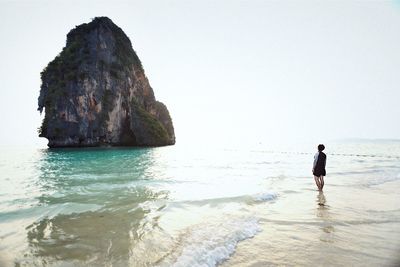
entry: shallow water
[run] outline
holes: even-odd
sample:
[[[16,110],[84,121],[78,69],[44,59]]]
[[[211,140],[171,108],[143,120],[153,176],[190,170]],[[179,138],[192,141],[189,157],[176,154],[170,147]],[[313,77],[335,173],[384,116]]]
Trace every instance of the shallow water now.
[[[311,175],[314,147],[301,145],[291,147],[259,145],[251,147],[205,147],[191,148],[179,145],[159,148],[69,149],[34,149],[2,148],[0,159],[0,266],[242,266],[303,266],[318,265],[341,266],[395,266],[399,263],[400,241],[400,142],[390,141],[371,142],[347,142],[327,144],[328,161],[326,184],[323,194],[318,192]]]

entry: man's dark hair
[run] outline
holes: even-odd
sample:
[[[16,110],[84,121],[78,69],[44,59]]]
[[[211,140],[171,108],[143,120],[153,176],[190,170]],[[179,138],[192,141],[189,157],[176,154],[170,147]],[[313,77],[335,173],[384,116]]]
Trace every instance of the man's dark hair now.
[[[319,144],[318,147],[318,151],[323,151],[325,148],[326,147],[322,144]]]

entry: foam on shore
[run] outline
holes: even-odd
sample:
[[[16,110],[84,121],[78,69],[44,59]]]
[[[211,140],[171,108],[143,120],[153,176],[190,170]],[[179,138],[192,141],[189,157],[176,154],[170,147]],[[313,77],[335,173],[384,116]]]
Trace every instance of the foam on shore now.
[[[246,218],[228,219],[215,223],[209,223],[196,225],[188,229],[181,237],[180,248],[173,252],[169,260],[160,265],[163,266],[172,266],[176,267],[191,266],[196,267],[205,266],[209,267],[216,266],[226,260],[235,252],[238,242],[253,237],[261,230],[258,219],[251,217]]]

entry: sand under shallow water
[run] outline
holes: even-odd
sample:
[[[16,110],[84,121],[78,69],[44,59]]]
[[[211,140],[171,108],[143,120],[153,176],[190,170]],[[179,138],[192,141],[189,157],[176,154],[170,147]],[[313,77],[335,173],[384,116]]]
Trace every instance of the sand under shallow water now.
[[[0,266],[100,266],[338,266],[397,266],[400,258],[400,142],[380,142],[338,143],[327,145],[328,162],[326,184],[323,193],[317,191],[311,173],[314,148],[306,146],[283,147],[271,146],[207,148],[190,149],[180,146],[146,149],[77,149],[45,150],[10,149],[0,157],[0,241]]]

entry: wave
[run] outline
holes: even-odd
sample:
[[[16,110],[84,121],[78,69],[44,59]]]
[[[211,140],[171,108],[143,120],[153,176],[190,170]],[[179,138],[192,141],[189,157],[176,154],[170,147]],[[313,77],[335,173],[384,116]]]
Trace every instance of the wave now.
[[[372,179],[371,179],[365,183],[364,183],[361,185],[368,186],[378,186],[387,183],[398,181],[400,178],[400,174],[396,175],[398,176],[391,174],[393,175],[387,174],[389,175],[384,175],[380,177],[375,177]]]
[[[259,201],[268,201],[276,199],[278,195],[275,193],[271,192],[267,192],[265,193],[261,193],[253,196],[254,200]]]
[[[332,220],[331,219],[330,224],[334,226],[339,226],[360,225],[381,224],[395,223],[399,223],[399,219],[397,218],[390,218],[388,219],[374,219],[352,220]],[[311,221],[286,220],[285,220],[263,219],[262,218],[261,222],[266,223],[272,223],[280,225],[313,225],[317,226],[324,225],[324,223],[323,222],[311,220]]]
[[[191,266],[195,267],[206,266],[211,267],[216,266],[226,260],[235,252],[238,242],[255,236],[261,229],[257,218],[251,217],[246,218],[240,218],[221,221],[217,223],[209,223],[196,225],[188,229],[180,238],[180,246],[168,256],[160,266],[171,266],[176,267]]]
[[[343,157],[370,158],[375,158],[396,159],[400,159],[400,155],[399,157],[398,154],[390,155],[392,154],[371,154],[351,153],[336,153],[332,152],[328,154],[330,155],[329,156],[339,157]],[[314,152],[309,152],[293,151],[289,151],[269,150],[250,150],[250,152],[255,153],[277,154],[294,155],[313,155],[316,153]]]
[[[171,203],[173,206],[177,207],[188,204],[193,205],[219,204],[223,204],[231,202],[240,203],[253,204],[256,202],[265,202],[275,200],[278,196],[278,194],[273,192],[266,192],[262,193],[259,193],[251,195],[247,195],[231,196],[216,198],[211,198],[192,200],[187,200],[175,201]]]
[[[36,221],[42,220],[44,218],[53,218],[59,215],[69,215],[75,213],[81,213],[93,211],[97,211],[103,207],[100,205],[95,204],[69,203],[64,203],[60,204],[56,204],[49,206],[40,205],[38,206],[33,206],[15,209],[8,211],[0,211],[0,222],[4,222],[22,219],[30,218]]]
[[[373,174],[382,173],[385,171],[381,169],[366,169],[368,170],[352,171],[342,171],[330,172],[327,174],[331,176],[336,175],[341,176],[356,175],[360,175]]]

